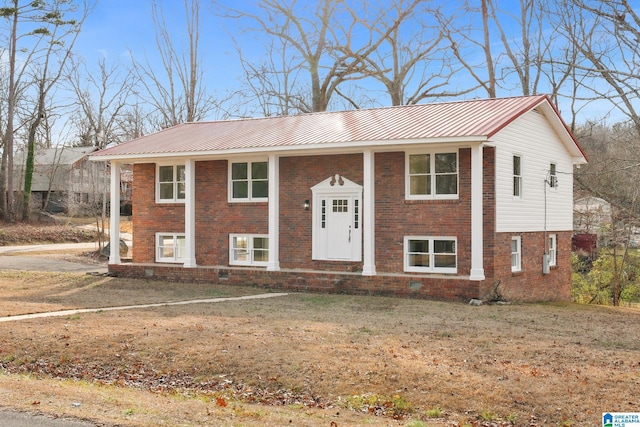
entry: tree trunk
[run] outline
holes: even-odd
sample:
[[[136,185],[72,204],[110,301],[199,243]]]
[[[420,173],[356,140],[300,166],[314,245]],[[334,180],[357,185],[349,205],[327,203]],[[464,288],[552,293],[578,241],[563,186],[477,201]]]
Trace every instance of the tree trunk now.
[[[489,29],[489,15],[487,2],[491,0],[482,0],[481,4],[482,10],[482,16],[484,36],[484,44],[483,49],[485,54],[485,58],[487,66],[488,78],[488,84],[487,91],[490,98],[496,98],[496,84],[495,71],[490,48],[491,44]]]
[[[7,189],[6,183],[7,175],[7,156],[8,152],[5,148],[2,153],[0,164],[0,216],[5,219],[5,213],[7,210],[7,197],[6,199]],[[3,147],[6,147],[6,139],[3,145]]]
[[[29,131],[27,145],[27,154],[25,168],[23,203],[22,221],[28,222],[30,213],[30,205],[33,179],[36,138],[36,132],[41,120],[41,116],[39,112],[34,121],[30,126]]]
[[[7,124],[3,156],[3,169],[6,179],[6,204],[3,213],[5,221],[13,221],[13,207],[14,193],[13,177],[14,161],[13,157],[14,143],[14,117],[16,98],[16,86],[15,79],[16,67],[17,32],[18,20],[18,0],[13,0],[13,7],[15,8],[10,37],[9,80],[7,112]],[[4,161],[6,155],[6,168]]]

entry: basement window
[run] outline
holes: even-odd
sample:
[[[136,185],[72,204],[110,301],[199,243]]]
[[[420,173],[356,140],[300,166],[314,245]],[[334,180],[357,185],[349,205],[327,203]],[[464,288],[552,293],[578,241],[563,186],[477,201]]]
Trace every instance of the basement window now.
[[[457,273],[457,267],[456,238],[450,237],[405,236],[404,241],[404,270],[408,272],[443,273]]]
[[[184,263],[185,243],[185,235],[182,233],[156,233],[156,262],[179,263]]]
[[[231,265],[262,266],[266,266],[268,261],[268,250],[269,248],[267,235],[235,234],[230,234],[230,248],[229,261]]]

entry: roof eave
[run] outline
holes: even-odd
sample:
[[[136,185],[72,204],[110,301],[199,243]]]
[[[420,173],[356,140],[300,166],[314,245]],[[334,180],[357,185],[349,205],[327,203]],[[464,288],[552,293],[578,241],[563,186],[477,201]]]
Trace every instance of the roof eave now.
[[[485,134],[476,136],[408,139],[391,141],[386,140],[374,141],[359,141],[344,143],[345,142],[288,146],[264,147],[255,147],[236,149],[189,151],[182,151],[159,153],[125,154],[114,154],[90,155],[89,160],[94,161],[141,162],[175,158],[188,158],[229,157],[242,155],[277,154],[299,155],[305,152],[326,154],[352,152],[359,152],[369,149],[376,149],[380,151],[386,151],[420,145],[438,145],[482,143],[489,139]]]
[[[579,143],[575,138],[562,118],[558,110],[550,100],[548,96],[545,96],[535,108],[541,109],[543,114],[545,115],[574,160],[573,161],[574,164],[584,164],[588,163],[588,159],[584,151]]]

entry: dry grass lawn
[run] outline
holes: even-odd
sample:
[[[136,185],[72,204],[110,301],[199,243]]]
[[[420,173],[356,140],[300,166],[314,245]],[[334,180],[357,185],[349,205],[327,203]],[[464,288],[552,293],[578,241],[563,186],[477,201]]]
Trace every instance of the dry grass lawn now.
[[[567,304],[542,304],[471,307],[463,304],[391,298],[296,293],[276,298],[102,312],[0,323],[0,405],[23,410],[73,416],[108,425],[137,426],[179,425],[192,426],[454,426],[600,426],[602,411],[639,411],[640,399],[640,310]],[[10,272],[0,272],[0,316],[74,308],[101,307],[263,293],[262,289],[211,285],[192,285],[67,274]]]

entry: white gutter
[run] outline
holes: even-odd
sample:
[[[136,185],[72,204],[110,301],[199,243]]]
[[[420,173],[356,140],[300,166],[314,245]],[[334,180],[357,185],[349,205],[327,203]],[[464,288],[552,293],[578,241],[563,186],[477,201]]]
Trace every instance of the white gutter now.
[[[360,153],[365,149],[379,148],[375,152],[388,151],[402,151],[407,148],[427,144],[431,146],[443,145],[449,146],[453,144],[463,146],[470,146],[470,144],[488,142],[487,136],[468,136],[464,137],[455,137],[424,139],[398,140],[395,144],[387,140],[381,141],[369,141],[363,142],[315,144],[311,145],[251,147],[247,148],[204,151],[182,151],[159,153],[154,153],[103,155],[93,155],[88,157],[90,161],[122,161],[129,162],[133,161],[152,162],[156,160],[175,158],[179,157],[202,158],[202,160],[209,160],[227,158],[234,156],[262,154],[294,155],[331,154]],[[387,148],[381,151],[380,148]]]

